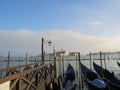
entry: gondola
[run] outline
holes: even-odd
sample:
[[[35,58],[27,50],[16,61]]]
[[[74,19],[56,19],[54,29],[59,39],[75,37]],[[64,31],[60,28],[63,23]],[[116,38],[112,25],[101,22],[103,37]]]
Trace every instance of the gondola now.
[[[118,66],[120,67],[120,63],[117,61]]]
[[[76,76],[75,75],[75,71],[73,67],[72,68],[71,64],[69,64],[65,73],[64,72],[64,77],[63,86],[64,90],[75,90],[75,86],[76,86],[75,80]]]
[[[101,77],[106,79],[106,81],[109,85],[110,86],[110,90],[120,90],[120,82],[115,76],[113,72],[112,73],[109,71],[101,67],[94,62],[93,61],[93,66],[95,70]]]
[[[91,70],[86,67],[85,65],[81,64],[81,68],[82,74],[83,77],[87,87],[88,87],[88,90],[109,90],[109,88],[107,84],[104,84],[107,86],[103,87],[98,87],[98,85],[93,84],[91,79],[90,78],[96,77],[97,74]],[[89,76],[86,75],[89,73]],[[98,78],[98,80],[101,80],[101,79]],[[102,80],[102,81],[103,81],[104,80]]]

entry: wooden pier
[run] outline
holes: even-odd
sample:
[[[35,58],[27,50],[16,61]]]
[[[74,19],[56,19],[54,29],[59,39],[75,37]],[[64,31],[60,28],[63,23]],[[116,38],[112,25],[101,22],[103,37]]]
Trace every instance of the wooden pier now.
[[[0,69],[0,73],[4,73],[5,75],[0,78],[0,84],[2,84],[6,82],[10,82],[9,90],[45,90],[47,84],[54,79],[55,79],[55,71],[54,62],[49,63],[41,65],[41,63],[37,63],[37,62],[35,63],[29,64],[13,67],[12,67],[5,69]]]

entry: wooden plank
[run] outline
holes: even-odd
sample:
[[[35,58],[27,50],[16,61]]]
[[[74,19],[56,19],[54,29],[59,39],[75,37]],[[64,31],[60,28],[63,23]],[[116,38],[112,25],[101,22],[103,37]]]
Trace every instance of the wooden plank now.
[[[19,74],[15,75],[13,75],[5,77],[0,79],[0,84],[4,83],[5,82],[10,81],[19,77]]]
[[[12,90],[16,84],[18,82],[19,78],[16,78],[16,79],[12,85],[10,86],[10,90]]]
[[[24,65],[11,67],[7,68],[0,69],[0,72],[8,71],[12,69],[15,69],[27,66],[34,65],[36,63],[32,63],[30,64]]]
[[[37,88],[34,84],[30,83],[32,82],[26,78],[22,76],[22,79],[35,88]]]

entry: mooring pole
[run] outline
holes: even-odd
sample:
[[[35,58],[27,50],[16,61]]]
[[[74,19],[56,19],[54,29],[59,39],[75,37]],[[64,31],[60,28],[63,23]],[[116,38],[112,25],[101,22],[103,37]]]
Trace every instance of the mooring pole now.
[[[79,65],[79,82],[81,86],[78,88],[81,90],[83,90],[83,83],[82,78],[82,74],[81,61],[80,52],[78,52]]]
[[[5,57],[1,56],[1,68],[2,70],[2,66],[4,62],[4,58]],[[1,73],[1,78],[2,76],[2,71]]]
[[[27,51],[26,53],[26,62],[25,60],[27,66]]]
[[[91,57],[92,53],[90,51],[90,70],[92,70],[92,62],[91,59],[92,61]]]
[[[63,67],[62,66],[63,70],[63,79],[64,77],[64,54],[62,57],[62,65]]]
[[[60,74],[59,72],[61,78],[62,74],[61,70],[62,72],[61,67],[61,56],[59,54],[59,70]]]
[[[19,57],[19,73],[20,71],[20,55]]]
[[[78,54],[79,53],[75,54],[76,58],[76,77],[78,77],[78,69],[77,66],[78,60],[77,56],[78,58]]]
[[[10,50],[8,53],[8,57],[7,68],[11,67],[10,66]]]
[[[104,61],[105,69],[107,69],[106,65],[106,61],[105,54],[104,52]]]
[[[100,62],[102,70],[101,71],[101,75],[103,79],[103,70],[102,59],[102,52],[100,50]]]
[[[56,62],[56,50],[54,45],[53,49],[54,57],[54,65],[55,75],[55,79],[57,75]]]
[[[44,57],[44,38],[42,38],[41,50],[42,56],[41,54],[42,58],[42,64],[45,64]]]
[[[35,63],[37,63],[37,60],[35,56]]]
[[[2,66],[4,62],[4,58],[5,57],[1,56],[1,68],[2,70]]]

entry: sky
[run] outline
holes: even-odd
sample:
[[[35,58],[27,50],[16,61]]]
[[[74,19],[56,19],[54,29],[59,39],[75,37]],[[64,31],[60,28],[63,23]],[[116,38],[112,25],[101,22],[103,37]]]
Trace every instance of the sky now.
[[[53,46],[55,45],[57,51],[64,50],[70,51],[71,52],[75,51],[78,52],[78,51],[82,53],[82,54],[86,54],[90,52],[95,52],[104,51],[108,52],[115,51],[120,51],[120,34],[119,36],[120,30],[120,4],[119,6],[120,0],[0,0],[0,56],[3,55],[7,55],[8,51],[9,51],[14,55],[25,55],[26,52],[28,52],[28,55],[37,55],[41,53],[41,38],[43,37],[45,42],[44,43],[44,49],[46,53],[48,52],[52,52]],[[53,42],[52,46],[48,46],[46,42],[49,41],[47,40],[51,40]]]

